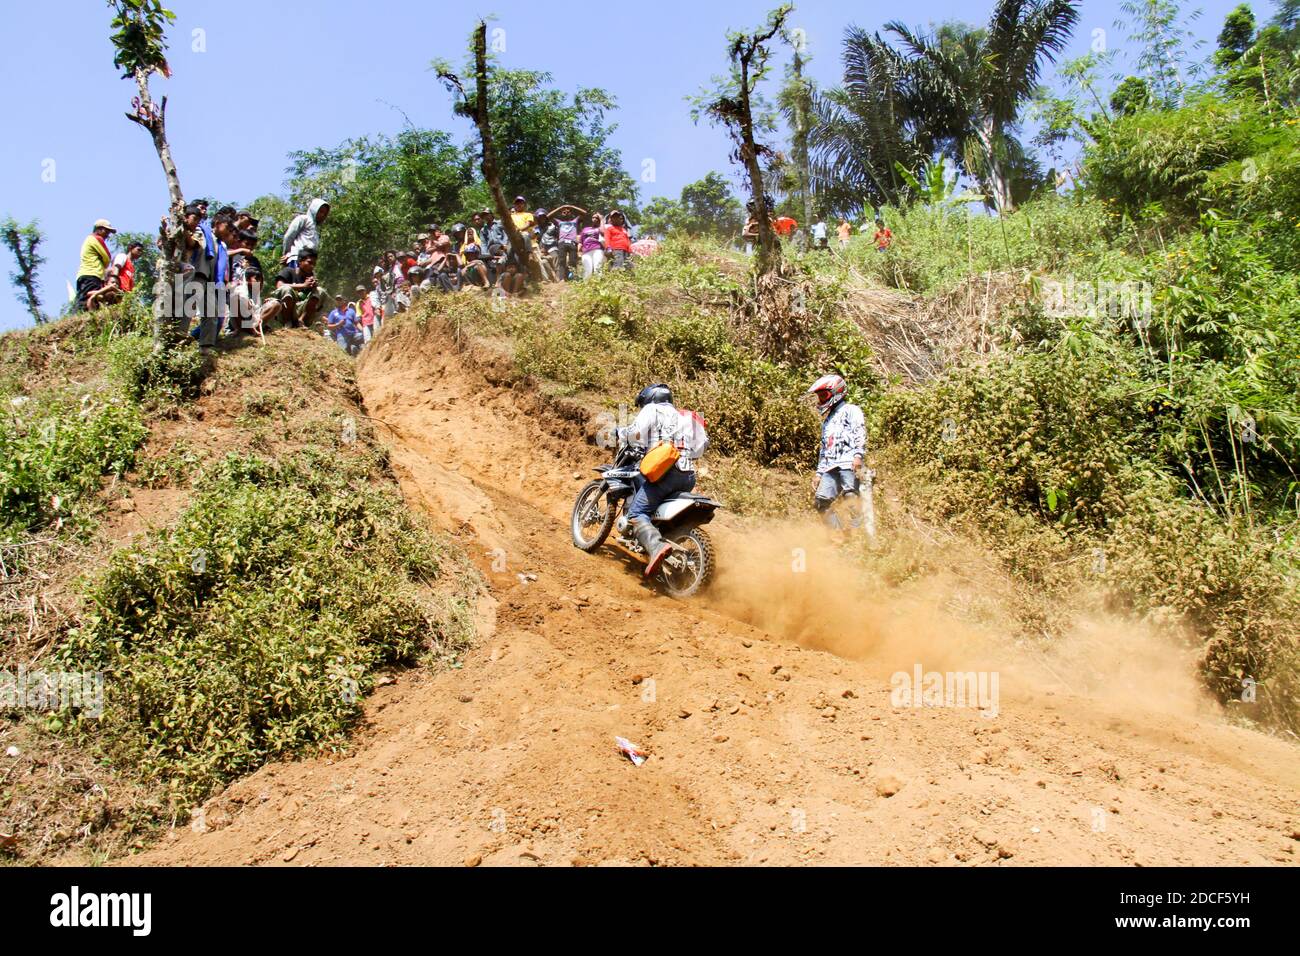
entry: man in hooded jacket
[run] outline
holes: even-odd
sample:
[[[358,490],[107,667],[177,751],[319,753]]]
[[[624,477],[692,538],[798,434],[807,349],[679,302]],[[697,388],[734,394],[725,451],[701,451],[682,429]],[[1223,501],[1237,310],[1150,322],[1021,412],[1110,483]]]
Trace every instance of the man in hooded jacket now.
[[[296,267],[298,253],[309,248],[319,251],[321,247],[320,227],[326,220],[330,211],[330,204],[320,197],[311,200],[307,212],[298,215],[290,223],[283,237],[284,263],[291,268]]]

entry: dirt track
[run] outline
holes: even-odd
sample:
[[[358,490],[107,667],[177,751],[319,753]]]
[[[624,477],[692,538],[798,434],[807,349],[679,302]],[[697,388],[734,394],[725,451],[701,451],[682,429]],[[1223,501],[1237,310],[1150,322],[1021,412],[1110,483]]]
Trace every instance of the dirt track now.
[[[482,362],[461,357],[446,336],[409,326],[387,330],[361,364],[361,385],[409,499],[462,542],[490,582],[480,641],[460,670],[432,676],[409,674],[374,694],[351,756],[268,766],[209,803],[204,834],[182,830],[136,862],[214,864],[691,864],[1292,864],[1299,839],[1300,761],[1295,747],[1200,716],[1075,695],[989,637],[935,612],[910,606],[835,564],[834,554],[809,543],[804,573],[792,571],[790,541],[814,541],[808,529],[741,537],[726,520],[716,528],[723,578],[708,601],[683,604],[655,594],[614,551],[586,556],[568,543],[568,507],[600,452],[583,442],[584,428]],[[920,661],[928,670],[996,667],[1003,677],[996,717],[970,707],[894,707],[889,676]],[[614,735],[625,736],[653,753],[640,769],[614,751]]]

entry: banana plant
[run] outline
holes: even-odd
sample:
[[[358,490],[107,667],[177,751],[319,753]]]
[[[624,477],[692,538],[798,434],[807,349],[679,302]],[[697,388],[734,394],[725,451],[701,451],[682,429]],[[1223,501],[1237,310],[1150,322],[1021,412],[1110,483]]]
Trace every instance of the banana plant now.
[[[907,184],[913,195],[925,206],[931,207],[984,201],[986,196],[966,190],[957,194],[958,175],[954,170],[950,179],[945,157],[941,155],[935,160],[921,167],[919,174],[914,174],[896,161],[895,166],[899,174]]]

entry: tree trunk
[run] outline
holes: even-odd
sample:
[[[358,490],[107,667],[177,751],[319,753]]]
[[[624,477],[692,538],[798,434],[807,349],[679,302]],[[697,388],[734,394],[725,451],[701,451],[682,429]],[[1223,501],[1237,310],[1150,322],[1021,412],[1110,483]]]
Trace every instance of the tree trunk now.
[[[1013,203],[1006,171],[999,154],[998,145],[1000,134],[991,118],[985,118],[980,124],[979,139],[985,160],[987,187],[990,196],[999,215],[1005,215],[1013,211]]]
[[[810,227],[812,218],[812,205],[810,191],[810,173],[808,159],[808,119],[806,107],[801,57],[796,49],[793,60],[793,72],[796,84],[796,116],[795,143],[796,163],[798,167],[799,183],[802,200],[802,210],[805,227]]]
[[[166,178],[169,192],[170,212],[161,234],[161,253],[157,261],[157,272],[154,285],[153,322],[154,337],[159,344],[168,345],[184,339],[184,328],[177,328],[184,323],[184,290],[177,284],[181,275],[185,248],[184,211],[185,203],[176,167],[172,157],[165,129],[166,96],[162,98],[159,108],[155,109],[148,86],[148,71],[139,68],[135,73],[140,105],[136,114],[126,114],[129,119],[145,128],[150,134]]]
[[[749,83],[750,52],[740,55],[740,78],[739,91],[741,110],[740,122],[741,144],[740,154],[749,179],[751,199],[759,233],[759,247],[755,262],[756,272],[761,276],[777,271],[780,260],[780,250],[766,205],[763,178],[754,134]]]
[[[35,286],[34,276],[29,263],[20,262],[20,282],[24,290],[27,299],[28,309],[37,325],[44,324],[46,318],[41,310],[39,299]]]
[[[486,21],[480,21],[474,36],[474,48],[476,83],[476,98],[473,110],[473,116],[480,135],[482,150],[481,168],[493,198],[498,217],[506,232],[514,258],[526,269],[530,268],[522,235],[514,222],[501,185],[489,115],[489,88],[486,57]]]
[[[20,247],[15,245],[14,253],[19,267],[18,280],[24,291],[26,297],[28,309],[37,325],[44,324],[46,318],[41,310],[38,294],[36,289],[34,248],[30,245],[25,256]]]

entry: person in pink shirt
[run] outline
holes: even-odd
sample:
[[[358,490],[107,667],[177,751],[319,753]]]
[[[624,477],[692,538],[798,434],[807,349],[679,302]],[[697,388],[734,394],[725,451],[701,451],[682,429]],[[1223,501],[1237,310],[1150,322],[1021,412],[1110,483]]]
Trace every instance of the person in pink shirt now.
[[[578,243],[582,261],[583,278],[587,279],[603,269],[605,256],[604,252],[603,223],[599,213],[592,214],[591,223],[580,231],[578,237]]]
[[[368,292],[363,285],[358,285],[355,290],[357,297],[356,307],[359,312],[363,338],[363,344],[368,344],[373,337],[374,332],[375,316],[374,304]]]

